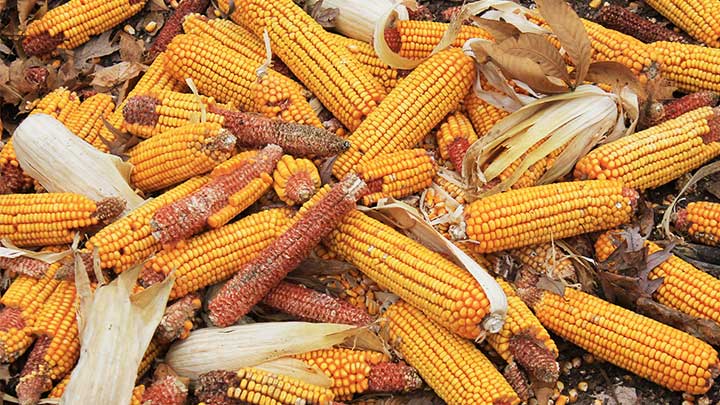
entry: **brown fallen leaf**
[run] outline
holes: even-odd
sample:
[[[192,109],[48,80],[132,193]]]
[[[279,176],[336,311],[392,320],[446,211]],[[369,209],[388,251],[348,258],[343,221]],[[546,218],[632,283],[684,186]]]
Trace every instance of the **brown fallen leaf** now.
[[[170,8],[166,5],[164,0],[150,0],[149,3],[149,7],[151,11],[168,11]]]
[[[121,31],[119,35],[120,37],[119,45],[120,57],[123,62],[135,62],[140,63],[143,59],[143,54],[145,50],[145,45],[143,39],[137,39],[133,36]]]
[[[17,0],[17,7],[18,17],[20,24],[20,28],[24,30],[26,28],[28,19],[30,14],[35,6],[38,0]]]
[[[569,86],[571,82],[565,61],[559,51],[548,41],[544,35],[529,33],[522,33],[515,37],[511,37],[500,43],[500,47],[506,52],[512,55],[529,57],[541,67],[546,75],[555,77],[561,80]]]
[[[315,21],[325,28],[331,28],[335,27],[335,20],[340,12],[338,8],[322,7],[323,1],[324,0],[320,0],[312,6],[312,9],[308,12]]]
[[[111,38],[112,30],[108,30],[99,36],[93,38],[85,44],[74,50],[72,54],[75,60],[74,63],[77,70],[84,73],[88,73],[94,65],[90,60],[112,54],[120,48],[120,44],[114,44]]]
[[[614,61],[600,61],[591,63],[587,73],[586,80],[593,82],[608,84],[619,90],[626,86],[630,87],[638,96],[641,100],[645,100],[647,97],[646,89],[639,81],[636,75],[626,66]]]
[[[507,40],[507,39],[519,36],[522,32],[516,27],[508,22],[486,19],[481,17],[471,16],[469,18],[479,26],[489,32],[497,43],[501,43]]]
[[[90,84],[99,91],[106,91],[137,76],[146,69],[146,66],[136,62],[120,62],[120,63],[107,67],[101,68],[94,73],[92,82]]]

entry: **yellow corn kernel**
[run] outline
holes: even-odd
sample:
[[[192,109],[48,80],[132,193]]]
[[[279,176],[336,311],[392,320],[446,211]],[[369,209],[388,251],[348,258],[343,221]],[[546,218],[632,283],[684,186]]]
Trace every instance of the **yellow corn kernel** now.
[[[377,55],[372,45],[367,43],[340,35],[331,34],[336,46],[342,47],[348,50],[355,60],[361,64],[364,68],[382,84],[388,94],[404,77],[404,72],[389,66],[382,61]]]
[[[541,244],[514,249],[508,252],[523,265],[528,267],[537,273],[545,274],[554,279],[576,280],[577,278],[574,266],[572,260],[551,243],[543,243]]]
[[[425,149],[410,149],[379,156],[356,166],[355,171],[368,185],[370,192],[362,198],[363,204],[369,205],[381,199],[390,197],[401,198],[422,190],[430,186],[437,171],[437,166],[432,158]]]
[[[409,20],[405,21],[396,21],[394,28],[397,32],[390,34],[386,32],[386,38],[390,35],[398,35],[399,42],[399,47],[398,51],[400,55],[407,58],[420,59],[428,56],[439,42],[442,37],[448,28],[448,24],[443,23],[424,21]],[[462,25],[458,34],[452,44],[455,47],[462,47],[465,42],[471,38],[478,38],[492,40],[492,36],[488,32],[481,28],[468,25]],[[391,40],[389,43],[392,46]]]
[[[109,94],[99,93],[88,98],[80,104],[80,106],[70,115],[65,123],[68,129],[76,135],[92,145],[99,150],[107,153],[108,147],[98,136],[104,126],[103,119],[107,119],[113,111],[115,107],[114,102]]]
[[[675,223],[677,227],[684,230],[694,239],[704,244],[716,246],[720,245],[720,204],[709,202],[698,201],[688,204],[686,208],[678,213],[678,218]]]
[[[462,170],[462,162],[467,150],[478,138],[472,124],[465,114],[461,112],[454,112],[447,116],[436,133],[436,138],[440,154],[443,159],[452,163],[454,168],[458,172]]]

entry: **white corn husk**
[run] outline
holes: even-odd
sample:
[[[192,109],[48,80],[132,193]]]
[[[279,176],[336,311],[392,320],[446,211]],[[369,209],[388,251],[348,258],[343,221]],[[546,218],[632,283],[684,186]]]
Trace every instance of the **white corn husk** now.
[[[334,29],[345,36],[369,43],[373,43],[373,35],[376,23],[391,9],[396,10],[398,19],[405,20],[409,19],[406,3],[411,8],[417,7],[415,0],[398,1],[396,0],[322,0],[321,8],[334,8],[338,10],[338,14],[333,21],[334,25]],[[310,0],[307,2],[310,7],[314,7],[320,0]]]

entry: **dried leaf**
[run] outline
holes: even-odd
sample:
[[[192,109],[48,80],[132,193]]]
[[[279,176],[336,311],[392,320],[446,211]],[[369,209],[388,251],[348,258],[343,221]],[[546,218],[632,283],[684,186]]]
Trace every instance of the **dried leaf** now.
[[[561,296],[564,296],[565,286],[563,282],[559,280],[554,280],[544,275],[540,277],[537,283],[537,288],[548,291]]]
[[[591,61],[591,54],[592,50],[590,40],[581,19],[577,15],[570,5],[564,0],[537,0],[536,3],[541,14],[559,40],[561,44],[572,60],[576,69],[575,78],[575,86],[581,85],[584,81]]]
[[[144,71],[145,66],[136,62],[120,62],[120,63],[107,67],[102,68],[96,71],[93,79],[91,83],[92,86],[105,90],[109,89],[134,78]]]
[[[169,7],[166,5],[164,0],[150,0],[149,5],[150,3],[150,7],[149,7],[151,11],[168,11]]]
[[[121,60],[124,62],[141,62],[143,58],[143,54],[145,50],[145,42],[141,39],[137,39],[133,36],[121,31],[120,36],[119,47]]]
[[[13,54],[13,51],[6,45],[2,42],[0,40],[0,53],[7,55],[9,55]]]
[[[128,161],[129,156],[126,152],[139,143],[140,139],[134,134],[128,134],[123,132],[112,126],[113,125],[103,117],[101,117],[104,125],[110,132],[114,134],[115,140],[109,141],[100,135],[99,134],[100,139],[108,148],[108,153],[119,157],[124,161]]]
[[[476,24],[487,31],[491,34],[496,43],[501,43],[510,38],[514,38],[521,34],[521,31],[513,25],[507,22],[488,19],[480,17],[471,16],[470,19]]]
[[[85,72],[92,68],[93,64],[89,62],[91,59],[106,56],[112,54],[120,48],[119,44],[113,44],[111,38],[112,30],[108,30],[99,36],[92,39],[80,47],[74,50],[75,68],[80,71]]]
[[[708,319],[702,319],[694,317],[656,302],[648,298],[640,298],[636,304],[636,310],[647,316],[690,334],[712,345],[720,345],[720,325],[713,321]]]
[[[720,172],[720,161],[716,161],[708,164],[698,169],[694,175],[690,179],[683,187],[675,198],[665,211],[662,218],[661,223],[657,226],[662,229],[666,237],[672,240],[678,238],[670,230],[670,222],[674,213],[675,206],[679,200],[689,188],[693,186],[704,177]]]
[[[557,77],[568,85],[570,85],[570,76],[567,70],[567,66],[562,56],[557,49],[547,40],[547,36],[538,34],[527,33],[523,33],[514,38],[510,38],[504,41],[500,42],[500,48],[511,55],[528,57],[538,64],[544,71],[545,75]]]
[[[624,86],[628,86],[643,100],[647,98],[647,94],[644,86],[642,86],[637,77],[629,68],[617,62],[611,61],[601,61],[591,63],[588,70],[586,80],[593,82],[607,84],[618,90],[622,89]]]
[[[24,30],[26,27],[27,22],[30,14],[37,2],[37,0],[17,0],[17,7],[18,17],[20,24],[20,28]]]

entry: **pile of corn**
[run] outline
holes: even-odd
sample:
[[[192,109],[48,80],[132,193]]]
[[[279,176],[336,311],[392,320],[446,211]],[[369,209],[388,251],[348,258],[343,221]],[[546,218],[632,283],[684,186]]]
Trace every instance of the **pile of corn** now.
[[[175,273],[169,304],[138,372],[132,404],[327,404],[360,399],[371,393],[396,394],[428,386],[448,404],[516,404],[532,399],[536,383],[561,387],[556,339],[561,338],[608,362],[670,390],[698,396],[707,393],[720,369],[717,350],[698,338],[570,286],[561,295],[538,286],[540,276],[573,283],[577,278],[572,262],[554,243],[562,239],[590,233],[600,262],[615,250],[612,230],[634,222],[641,193],[673,181],[720,155],[720,111],[712,107],[718,96],[694,97],[667,104],[657,124],[596,148],[581,159],[565,181],[537,186],[532,179],[509,191],[470,201],[451,171],[460,171],[466,149],[509,113],[478,98],[472,89],[478,74],[474,60],[459,48],[467,38],[493,38],[489,32],[466,24],[451,47],[429,56],[448,24],[415,20],[399,21],[385,33],[394,50],[406,58],[425,59],[411,71],[399,71],[381,61],[370,44],[328,32],[291,0],[220,0],[213,19],[206,18],[207,1],[182,0],[152,48],[153,63],[119,106],[105,93],[82,100],[68,89],[55,89],[36,102],[31,113],[49,114],[103,153],[115,136],[102,121],[142,140],[126,152],[133,167],[131,186],[152,199],[125,215],[109,201],[95,201],[75,193],[46,192],[19,164],[10,137],[0,154],[0,237],[19,247],[49,251],[65,250],[78,233],[84,258],[99,254],[99,269],[109,278],[144,262],[136,289],[148,288]],[[81,351],[75,306],[79,296],[63,262],[45,263],[23,257],[0,259],[0,266],[15,278],[0,299],[0,362],[23,362],[15,391],[22,404],[36,403],[45,396],[60,398]],[[172,373],[151,373],[169,346],[202,327],[224,327],[278,313],[300,320],[373,327],[386,342],[392,354],[343,348],[328,348],[295,356],[330,377],[331,387],[316,386],[295,377],[251,367],[209,372],[192,381]],[[647,1],[704,46],[687,44],[683,36],[653,28],[653,42],[645,42],[585,20],[595,59],[619,61],[643,78],[655,66],[684,92],[720,91],[719,4],[687,0]],[[512,256],[520,269],[517,278],[496,278],[507,298],[507,313],[501,330],[489,334],[482,326],[494,303],[466,268],[358,208],[358,203],[370,207],[392,198],[416,204],[438,231],[490,272],[500,267],[498,258]],[[27,54],[48,54],[59,48],[71,49],[116,26],[145,7],[145,0],[68,0],[28,26],[23,44]],[[720,323],[720,281],[673,255],[650,273],[649,279],[664,278],[653,299],[691,316]],[[677,228],[699,243],[720,246],[720,200],[691,203],[677,213]],[[303,283],[286,276],[309,257],[322,264]],[[606,24],[622,30],[617,11],[603,13]],[[560,389],[553,396],[556,405],[578,400]],[[322,263],[347,262],[340,273],[325,272]],[[266,40],[279,63],[266,64]],[[189,77],[199,94],[192,94],[185,84]],[[649,252],[661,249],[648,240]],[[320,115],[317,100],[328,112]]]

